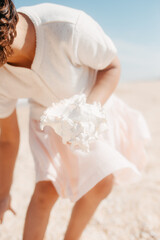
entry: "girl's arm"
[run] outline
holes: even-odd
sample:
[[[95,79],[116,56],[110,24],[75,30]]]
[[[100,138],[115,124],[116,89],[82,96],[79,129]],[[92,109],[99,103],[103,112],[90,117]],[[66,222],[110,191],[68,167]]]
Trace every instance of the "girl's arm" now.
[[[10,203],[10,190],[12,182],[13,174],[13,172],[18,151],[19,145],[19,130],[17,120],[16,111],[14,111],[10,116],[4,119],[0,119],[0,222],[2,221],[5,211],[9,209],[11,210]]]
[[[106,68],[98,71],[97,76],[96,82],[89,95],[86,102],[91,104],[95,101],[97,101],[101,103],[101,105],[103,105],[111,95],[115,89],[119,81],[120,75],[120,65],[118,57],[115,57],[111,64]]]

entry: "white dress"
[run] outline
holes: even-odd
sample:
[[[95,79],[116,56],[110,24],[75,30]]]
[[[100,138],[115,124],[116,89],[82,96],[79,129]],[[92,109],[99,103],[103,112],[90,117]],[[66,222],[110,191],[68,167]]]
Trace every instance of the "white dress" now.
[[[62,139],[57,135],[51,127],[47,127],[42,131],[39,123],[40,117],[45,109],[53,102],[57,102],[65,98],[69,98],[76,94],[84,93],[88,95],[95,83],[98,70],[103,69],[108,66],[116,55],[116,49],[110,38],[106,35],[98,24],[84,12],[54,4],[47,3],[28,7],[23,7],[17,10],[22,12],[28,16],[34,24],[36,32],[36,51],[34,60],[31,69],[21,67],[17,67],[6,64],[0,69],[1,82],[0,87],[0,118],[4,118],[10,115],[15,109],[17,98],[29,98],[31,107],[30,122],[30,145],[35,162],[36,174],[36,182],[48,180],[52,181],[58,193],[61,197],[68,198],[72,201],[76,201],[80,198],[102,179],[110,174],[114,174],[116,183],[122,184],[134,182],[140,178],[140,171],[144,165],[146,157],[144,144],[150,137],[146,123],[141,113],[131,108],[113,94],[104,105],[109,117],[108,122],[110,126],[110,130],[97,140],[91,144],[89,153],[85,153],[78,150],[73,150],[67,145],[62,143]]]

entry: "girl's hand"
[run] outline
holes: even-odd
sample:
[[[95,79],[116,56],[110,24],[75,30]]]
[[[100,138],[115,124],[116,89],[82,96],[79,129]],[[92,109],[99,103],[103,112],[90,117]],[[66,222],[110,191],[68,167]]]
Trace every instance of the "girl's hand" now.
[[[15,215],[16,215],[15,211],[12,209],[11,204],[11,197],[10,195],[6,195],[8,196],[4,196],[3,198],[0,198],[0,224],[4,223],[3,222],[3,218],[6,211],[9,210]]]

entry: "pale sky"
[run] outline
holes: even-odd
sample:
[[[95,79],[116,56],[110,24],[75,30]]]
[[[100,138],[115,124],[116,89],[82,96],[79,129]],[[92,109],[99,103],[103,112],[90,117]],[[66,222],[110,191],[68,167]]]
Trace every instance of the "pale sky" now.
[[[15,0],[14,2],[17,7],[28,5],[33,5],[44,2],[50,2],[67,6],[74,8],[81,9],[90,15],[102,26],[104,30],[112,39],[116,46],[118,50],[118,55],[120,59],[122,68],[121,81],[136,80],[145,80],[160,79],[160,0],[133,0],[135,1],[127,0],[80,0],[79,1],[73,0],[47,0],[49,1],[41,0]]]

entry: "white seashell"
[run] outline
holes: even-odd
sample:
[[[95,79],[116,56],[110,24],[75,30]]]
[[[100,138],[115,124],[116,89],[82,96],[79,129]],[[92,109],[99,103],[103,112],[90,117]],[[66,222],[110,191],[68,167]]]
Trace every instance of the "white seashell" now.
[[[107,120],[107,114],[105,110],[101,105],[100,102],[95,102],[91,104],[86,103],[86,98],[85,94],[79,94],[67,99],[64,99],[57,103],[53,103],[51,107],[47,108],[43,114],[40,119],[40,126],[43,131],[44,126],[49,126],[53,128],[57,134],[61,136],[63,144],[70,143],[71,149],[78,148],[85,152],[89,152],[89,146],[92,141],[96,140],[100,136],[102,132],[106,131],[108,129]]]

